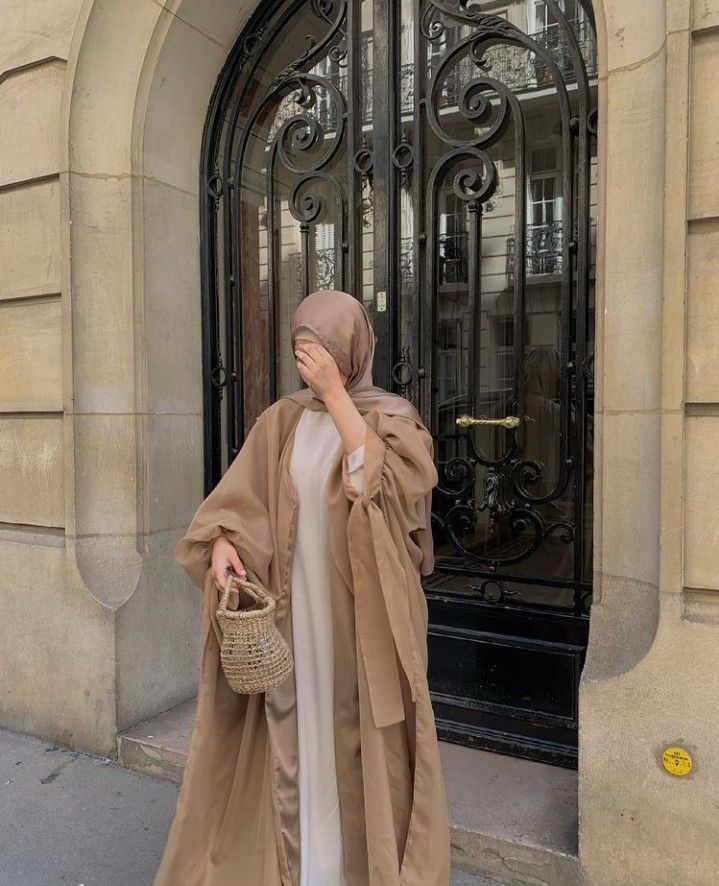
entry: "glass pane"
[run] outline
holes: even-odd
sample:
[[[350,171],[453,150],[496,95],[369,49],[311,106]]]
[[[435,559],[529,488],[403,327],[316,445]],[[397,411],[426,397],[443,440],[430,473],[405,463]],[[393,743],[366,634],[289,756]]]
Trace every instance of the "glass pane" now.
[[[273,398],[302,385],[289,344],[288,328],[291,315],[302,297],[315,289],[342,288],[355,293],[373,306],[372,95],[372,0],[362,0],[357,23],[347,23],[347,7],[310,1],[300,4],[287,3],[276,11],[237,81],[237,120],[225,133],[236,189],[227,199],[234,248],[232,268],[236,271],[220,314],[223,350],[235,355],[235,384],[240,386],[242,407],[234,422],[237,439]],[[355,75],[349,67],[350,47],[358,59]],[[356,254],[350,255],[350,243],[357,244]]]
[[[581,149],[571,119],[585,115],[596,103],[596,80],[580,98],[575,64],[582,59],[590,75],[595,72],[595,50],[589,21],[573,4],[563,6],[568,21],[559,20],[542,2],[512,3],[501,15],[510,25],[503,26],[493,3],[473,3],[471,12],[484,11],[495,16],[481,27],[459,8],[452,17],[437,9],[422,21],[429,78],[426,143],[427,212],[433,305],[432,330],[432,421],[440,479],[435,495],[435,549],[441,586],[497,600],[573,608],[576,581],[591,581],[591,505],[585,499],[591,481],[591,396],[584,404],[572,366],[593,340],[593,271],[569,254],[570,241],[593,256],[594,187],[589,208],[579,195],[587,188],[586,168],[595,176],[593,154],[583,166],[572,167]],[[586,491],[583,513],[577,513],[577,479],[571,467],[586,444],[589,450],[581,483]],[[577,349],[577,321],[586,306],[586,344]],[[582,532],[583,556],[575,563],[575,530]],[[452,567],[476,570],[477,577],[451,576]],[[461,414],[481,419],[484,424],[456,425]],[[499,424],[507,417],[519,423],[515,430]],[[501,575],[501,580],[482,580],[481,572]]]
[[[360,279],[359,284],[364,305],[371,319],[374,315],[375,305],[374,266],[374,231],[375,227],[373,178],[371,168],[373,147],[373,85],[374,56],[373,37],[373,0],[362,0],[360,8],[360,62],[358,99],[361,116],[360,137],[358,165],[361,170],[357,181],[360,222],[361,247],[360,254]]]
[[[562,15],[540,0],[496,4],[479,0],[437,5],[399,0],[395,53],[398,126],[387,133],[388,115],[374,106],[374,64],[387,65],[374,46],[373,0],[359,0],[359,6],[288,1],[280,5],[240,75],[228,108],[223,152],[236,188],[225,187],[217,198],[219,338],[228,384],[224,390],[222,435],[229,451],[272,398],[301,385],[286,333],[291,313],[305,293],[318,288],[341,287],[357,294],[375,319],[374,255],[386,249],[375,241],[375,230],[388,231],[387,220],[377,216],[374,175],[376,144],[387,145],[395,181],[397,278],[388,300],[396,312],[391,325],[399,349],[392,389],[411,398],[424,389],[440,477],[434,500],[435,549],[443,584],[485,597],[572,607],[578,581],[590,582],[596,164],[594,138],[583,137],[596,123],[596,48],[591,22],[580,0],[561,0]],[[480,425],[457,425],[463,414],[483,420]],[[586,91],[576,65],[583,64],[590,80]],[[425,388],[419,383],[418,367],[427,368]],[[519,421],[516,429],[500,425],[506,418]],[[431,317],[420,314],[430,302]]]

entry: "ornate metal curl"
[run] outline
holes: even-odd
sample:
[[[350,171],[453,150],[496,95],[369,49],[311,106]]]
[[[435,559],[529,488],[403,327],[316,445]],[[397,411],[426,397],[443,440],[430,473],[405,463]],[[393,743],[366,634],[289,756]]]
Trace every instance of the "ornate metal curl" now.
[[[533,505],[542,504],[556,499],[564,493],[570,481],[573,465],[573,460],[568,458],[564,469],[560,471],[558,480],[554,487],[543,496],[534,496],[528,487],[541,481],[544,476],[545,468],[542,463],[532,459],[525,458],[517,461],[512,465],[511,476],[512,484],[515,491],[521,498]]]
[[[430,86],[430,100],[427,105],[427,120],[437,136],[446,144],[456,146],[488,146],[503,132],[508,120],[509,107],[516,99],[507,86],[500,81],[487,76],[475,77],[463,87],[458,100],[458,110],[466,120],[474,126],[482,125],[494,110],[495,118],[485,131],[462,138],[451,135],[441,124],[437,110],[437,96],[444,83],[443,75],[453,64],[460,60],[462,53],[456,50],[447,56],[433,76]],[[496,110],[486,94],[490,89],[500,98]],[[471,41],[467,40],[457,50],[464,50],[464,54],[470,50]]]
[[[279,156],[284,166],[293,173],[302,175],[310,171],[317,171],[329,163],[340,147],[344,133],[345,119],[345,102],[342,95],[334,84],[319,76],[307,74],[297,76],[293,82],[284,85],[297,88],[295,102],[306,110],[314,108],[316,101],[316,90],[319,85],[327,90],[333,104],[338,125],[327,147],[313,158],[310,153],[326,135],[325,131],[316,118],[307,113],[295,115],[285,120],[275,136]],[[301,165],[292,160],[292,155],[298,153],[306,157],[306,163]]]
[[[328,32],[322,39],[318,39],[313,35],[307,35],[308,49],[276,75],[259,104],[263,105],[269,95],[275,88],[294,76],[301,69],[309,69],[316,60],[322,57],[324,51],[331,52],[334,39],[346,42],[346,32],[341,28],[346,15],[346,0],[337,4],[321,0],[317,3],[313,3],[313,11],[322,19],[328,22],[332,10],[336,5],[337,15]],[[327,9],[327,15],[322,11]]]
[[[333,177],[322,171],[311,171],[298,180],[291,189],[288,200],[288,207],[291,214],[296,220],[303,224],[310,224],[316,221],[323,208],[323,201],[320,195],[307,192],[302,193],[302,189],[311,181],[320,181],[325,183],[332,191],[337,200],[340,219],[343,215],[343,199],[341,190],[339,185]]]
[[[532,536],[527,543],[513,555],[502,557],[482,555],[469,550],[461,543],[459,536],[464,535],[473,530],[476,524],[477,511],[473,501],[458,504],[448,510],[443,520],[436,517],[453,547],[465,557],[477,563],[483,564],[490,572],[502,567],[522,561],[538,550],[544,540],[551,534],[558,533],[560,541],[565,544],[573,543],[576,528],[566,521],[557,521],[547,524],[538,513],[527,506],[514,504],[506,515],[508,526],[511,532],[517,536],[527,531],[531,532]]]
[[[466,202],[473,201],[482,202],[490,199],[496,188],[498,180],[496,166],[492,160],[486,152],[478,148],[470,146],[464,146],[448,152],[439,160],[432,171],[429,182],[428,188],[432,194],[438,182],[451,164],[459,160],[476,160],[481,161],[485,175],[481,176],[476,170],[469,168],[459,170],[455,175],[453,182],[453,190],[457,197]]]
[[[430,43],[436,43],[441,39],[445,31],[445,25],[438,16],[439,11],[430,2],[423,12],[419,25],[422,36]]]

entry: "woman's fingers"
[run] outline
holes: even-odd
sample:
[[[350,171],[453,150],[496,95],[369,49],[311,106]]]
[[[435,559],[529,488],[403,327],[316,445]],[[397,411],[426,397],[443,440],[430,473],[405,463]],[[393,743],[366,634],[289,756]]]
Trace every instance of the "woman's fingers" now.
[[[330,353],[322,346],[314,344],[312,344],[307,347],[307,351],[311,358],[319,365],[329,365],[333,359]]]
[[[217,586],[223,588],[226,580],[226,574],[223,574],[223,571],[220,566],[215,566],[212,570],[212,576],[213,580]]]
[[[305,382],[309,384],[317,377],[318,365],[305,354],[301,353],[297,360],[298,371]]]
[[[224,556],[217,559],[213,566],[212,573],[213,579],[218,586],[224,587],[227,579],[227,570],[229,567],[229,560]]]
[[[314,365],[313,361],[308,357],[308,355],[301,351],[297,351],[295,354],[297,363],[298,365],[298,369],[302,369],[306,371],[312,369]]]
[[[320,344],[303,342],[297,344],[294,351],[297,363],[298,372],[303,380],[322,396],[327,394],[337,386],[343,385],[343,380],[336,362],[331,353]]]
[[[212,573],[213,579],[218,586],[222,588],[225,587],[230,569],[241,578],[246,578],[246,570],[237,556],[233,558],[228,556],[226,560],[213,568]]]
[[[330,357],[329,353],[322,347],[318,345],[301,343],[303,344],[296,345],[295,354],[304,356],[306,358],[307,362],[320,364],[325,360],[325,356]]]
[[[246,570],[234,548],[228,555],[229,564],[238,576],[245,578],[246,576]]]

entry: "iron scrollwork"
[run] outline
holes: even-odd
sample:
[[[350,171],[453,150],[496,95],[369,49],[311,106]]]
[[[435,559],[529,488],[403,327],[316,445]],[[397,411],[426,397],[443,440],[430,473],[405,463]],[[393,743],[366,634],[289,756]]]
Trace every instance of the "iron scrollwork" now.
[[[401,350],[401,355],[400,359],[392,368],[392,379],[394,383],[398,388],[398,392],[402,396],[406,396],[406,393],[414,378],[414,368],[409,357],[409,352],[407,348],[403,346]]]
[[[440,252],[441,236],[437,228],[437,194],[447,172],[454,170],[453,193],[468,207],[468,254],[475,264],[465,271],[471,305],[479,301],[482,210],[494,192],[497,170],[490,150],[509,134],[513,134],[515,182],[525,181],[526,130],[524,105],[519,93],[527,84],[511,77],[507,58],[523,53],[538,63],[531,70],[540,68],[556,99],[561,130],[562,186],[566,205],[576,208],[573,237],[557,238],[553,252],[560,253],[554,269],[560,274],[562,317],[559,363],[560,372],[558,473],[550,489],[539,491],[545,479],[545,464],[523,454],[524,428],[504,430],[499,453],[491,456],[480,449],[474,429],[455,430],[467,454],[449,458],[442,466],[433,519],[440,533],[465,560],[492,570],[528,559],[551,534],[563,544],[579,543],[577,517],[547,520],[540,507],[566,500],[576,465],[571,447],[580,446],[575,425],[583,420],[572,401],[570,365],[573,298],[586,305],[589,262],[588,244],[589,182],[588,136],[596,133],[596,112],[591,109],[586,60],[577,37],[556,0],[547,0],[546,6],[556,20],[559,36],[552,41],[525,33],[507,19],[481,11],[480,5],[459,0],[431,0],[425,6],[419,29],[426,45],[448,48],[441,58],[435,48],[433,66],[427,86],[426,121],[437,139],[450,148],[427,173],[427,313],[432,316],[432,293],[442,281],[435,256]],[[514,382],[506,407],[516,414],[524,414],[524,306],[527,268],[523,256],[541,233],[528,240],[526,189],[517,185],[515,195],[514,263],[510,283],[514,297]],[[486,512],[492,525],[501,520],[514,542],[506,554],[470,549],[462,540],[473,536],[479,513]],[[576,331],[578,353],[586,339],[586,316],[580,316],[581,324]],[[424,417],[435,427],[439,426],[435,404],[427,405]],[[481,501],[475,501],[474,493],[480,467],[483,471]],[[584,378],[590,363],[582,355],[578,370]],[[568,83],[576,84],[577,99],[570,100]],[[479,344],[470,340],[470,366],[474,350]],[[455,35],[455,45],[447,39],[451,28]],[[473,164],[455,171],[459,161]],[[459,129],[456,115],[468,125]],[[423,348],[433,347],[428,335]],[[455,117],[445,110],[451,104]]]
[[[377,335],[374,381],[412,400],[432,434],[439,481],[433,492],[431,522],[435,543],[435,572],[423,580],[428,606],[429,685],[440,702],[442,737],[533,754],[550,761],[571,760],[576,694],[591,601],[591,472],[593,376],[592,220],[590,194],[597,123],[596,45],[590,0],[520,0],[500,6],[488,0],[409,0],[401,5],[394,0],[261,0],[228,57],[214,90],[202,145],[201,199],[205,464],[205,490],[208,495],[238,451],[255,417],[295,381],[282,327],[294,303],[313,288],[344,288],[365,300]],[[535,159],[542,139],[554,146],[549,168],[562,211],[537,211]],[[552,383],[542,390],[531,372],[544,361]],[[536,665],[537,677],[528,695],[525,669]],[[454,423],[462,413],[482,423],[463,427]]]
[[[598,125],[588,77],[596,71],[590,3],[579,0],[586,13],[582,30],[569,20],[557,0],[545,0],[552,27],[532,35],[476,0],[415,0],[412,22],[402,22],[381,42],[365,26],[360,0],[307,0],[272,4],[267,0],[235,47],[226,75],[235,85],[218,89],[215,132],[203,162],[207,214],[216,214],[224,249],[216,250],[213,232],[206,245],[205,285],[215,294],[209,388],[224,407],[227,452],[235,451],[244,435],[242,298],[245,281],[256,274],[256,259],[242,250],[250,227],[266,264],[259,294],[266,302],[269,399],[278,397],[277,322],[287,279],[302,296],[315,287],[338,287],[361,293],[367,275],[385,263],[391,315],[382,345],[384,383],[416,401],[428,428],[439,434],[435,309],[439,290],[462,290],[468,326],[462,346],[477,392],[483,365],[482,318],[483,242],[498,205],[513,209],[514,223],[507,240],[507,297],[512,313],[512,368],[507,385],[505,412],[525,417],[527,277],[554,275],[562,324],[558,328],[557,471],[551,476],[542,460],[527,450],[527,426],[495,430],[490,447],[479,430],[453,428],[454,451],[440,462],[433,523],[437,532],[470,568],[492,570],[530,558],[550,536],[574,545],[577,570],[582,556],[580,474],[584,469],[578,449],[586,428],[593,377],[587,311],[591,254],[589,219],[590,146]],[[528,193],[523,184],[505,194],[506,168],[521,184],[529,180],[527,97],[539,89],[556,108],[559,181],[567,216],[539,222],[528,217]],[[477,525],[503,528],[509,542],[501,553],[471,544]],[[464,222],[455,229],[439,224],[447,199],[460,208]],[[294,59],[283,36],[295,18],[304,27]],[[412,229],[401,228],[398,205],[408,203]],[[283,238],[289,220],[295,227],[294,249],[289,254]],[[398,319],[396,303],[411,297],[410,316]],[[376,107],[383,94],[377,83],[391,86],[386,109]],[[467,412],[486,411],[470,391]],[[326,222],[331,238],[318,230]]]

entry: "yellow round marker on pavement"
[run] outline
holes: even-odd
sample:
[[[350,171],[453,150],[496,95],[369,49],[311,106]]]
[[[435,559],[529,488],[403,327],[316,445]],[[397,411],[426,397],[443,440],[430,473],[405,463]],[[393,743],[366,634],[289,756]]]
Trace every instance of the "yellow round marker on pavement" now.
[[[689,753],[681,747],[667,747],[662,754],[662,763],[667,772],[676,776],[683,776],[688,774],[692,767],[692,759]]]

